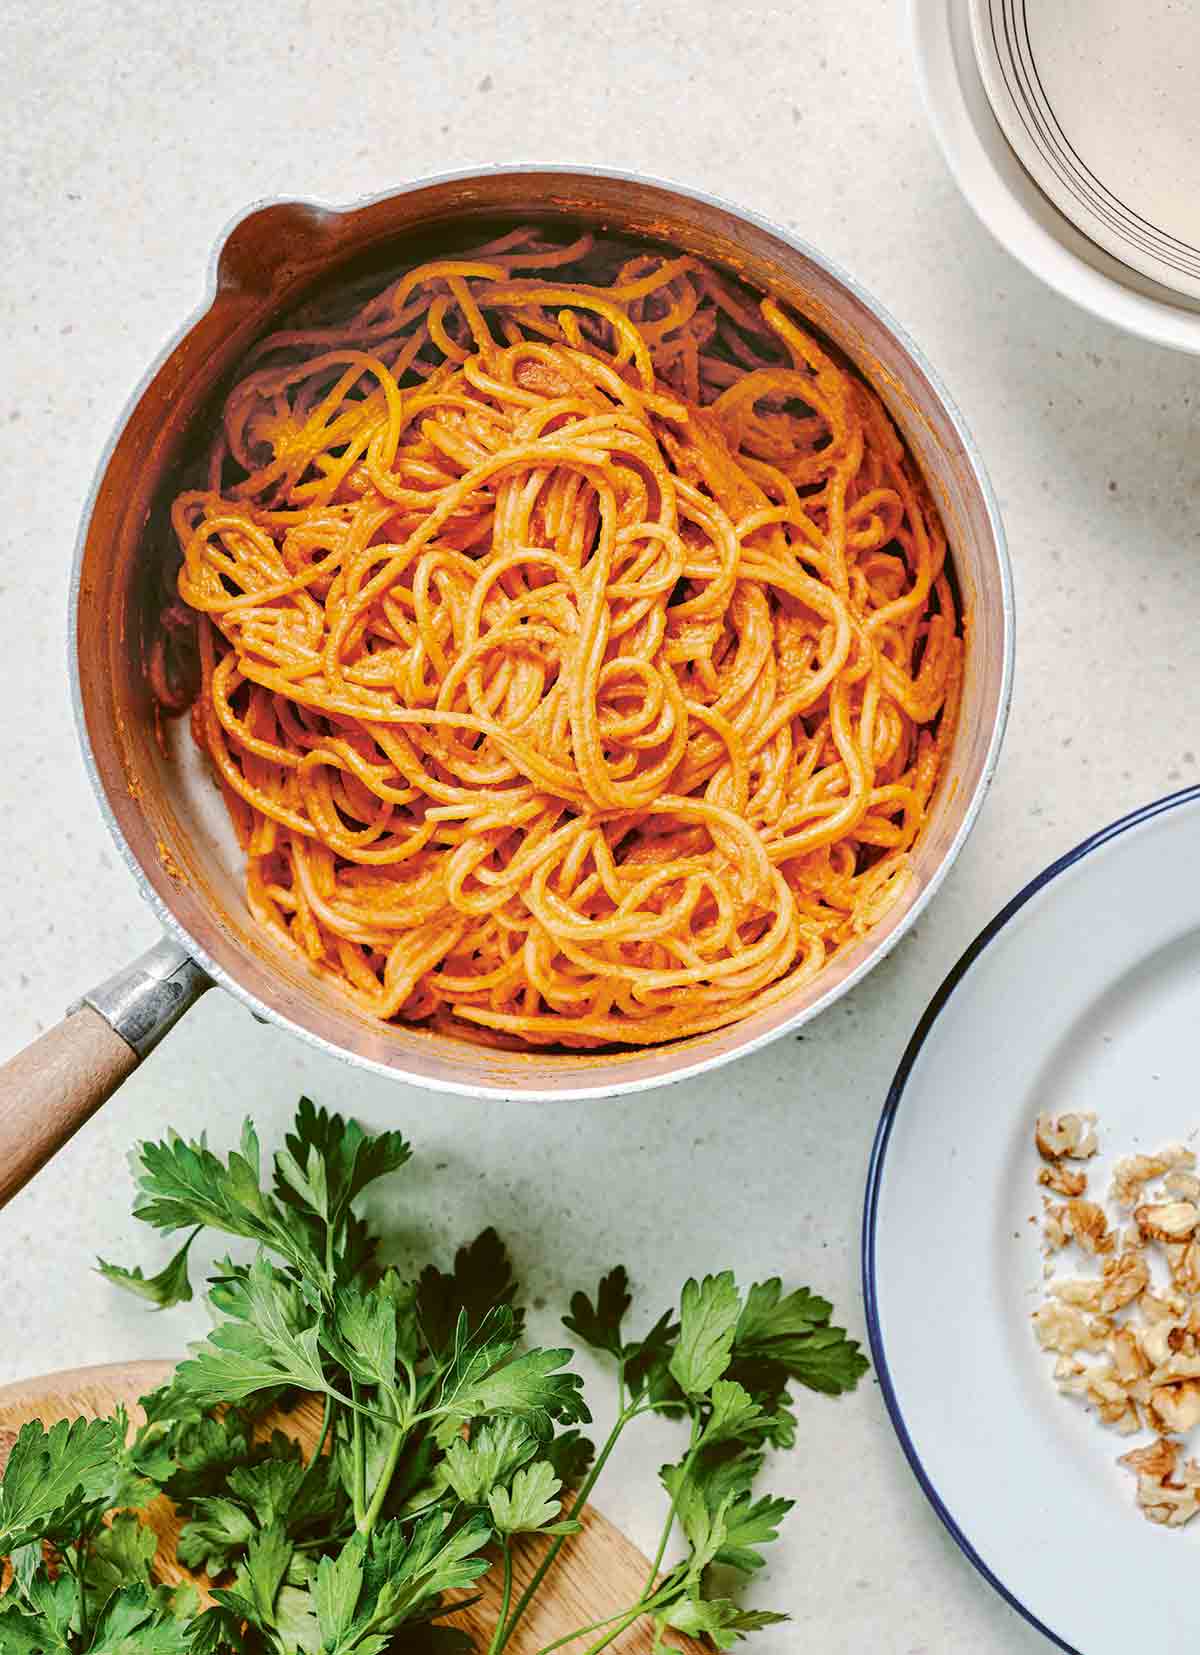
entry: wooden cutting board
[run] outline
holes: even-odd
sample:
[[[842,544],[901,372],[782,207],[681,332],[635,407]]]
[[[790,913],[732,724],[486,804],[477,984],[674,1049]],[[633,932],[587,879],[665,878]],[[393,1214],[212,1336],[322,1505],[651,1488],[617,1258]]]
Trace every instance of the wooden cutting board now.
[[[512,1655],[531,1655],[573,1629],[606,1617],[638,1597],[649,1569],[648,1559],[595,1510],[586,1511],[582,1532],[568,1539],[558,1562],[508,1647]],[[166,1362],[137,1362],[74,1369],[0,1388],[0,1450],[9,1445],[5,1435],[34,1419],[49,1425],[62,1418],[105,1416],[123,1402],[135,1424],[143,1420],[137,1399],[166,1381],[174,1366]],[[164,1495],[152,1503],[143,1514],[160,1540],[154,1566],[160,1579],[172,1584],[191,1580],[203,1589],[208,1582],[177,1564],[175,1547],[181,1525],[170,1501]],[[481,1584],[482,1599],[455,1622],[471,1634],[482,1652],[496,1623],[500,1591],[499,1570],[494,1568]],[[318,1437],[321,1417],[320,1405],[310,1399],[275,1422],[309,1449]],[[650,1655],[653,1637],[646,1622],[631,1628],[610,1646],[614,1655]],[[515,1575],[518,1593],[534,1570],[545,1541],[517,1549]],[[671,1633],[672,1644],[663,1646],[696,1655],[705,1655],[700,1644]],[[582,1655],[590,1640],[583,1637],[564,1647],[564,1655]]]

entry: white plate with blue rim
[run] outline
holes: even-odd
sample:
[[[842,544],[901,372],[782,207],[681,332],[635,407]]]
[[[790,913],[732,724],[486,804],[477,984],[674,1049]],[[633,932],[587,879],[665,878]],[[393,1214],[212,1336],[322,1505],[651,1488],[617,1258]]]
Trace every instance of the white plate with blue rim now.
[[[1119,1454],[1153,1440],[1151,1432],[1123,1439],[1054,1388],[1051,1359],[1036,1345],[1029,1320],[1044,1292],[1033,1126],[1039,1112],[1095,1111],[1103,1156],[1149,1151],[1197,1133],[1200,1116],[1200,787],[1152,803],[1093,836],[1041,873],[979,935],[939,990],[914,1035],[890,1090],[872,1154],[864,1216],[863,1269],[869,1334],[878,1377],[898,1437],[921,1487],[960,1548],[997,1591],[1059,1646],[1078,1655],[1127,1655],[1131,1648],[1166,1650],[1200,1646],[1200,1518],[1180,1530],[1149,1524],[1136,1506],[1134,1479],[1115,1463]],[[1200,1429],[1186,1450],[1200,1452]]]

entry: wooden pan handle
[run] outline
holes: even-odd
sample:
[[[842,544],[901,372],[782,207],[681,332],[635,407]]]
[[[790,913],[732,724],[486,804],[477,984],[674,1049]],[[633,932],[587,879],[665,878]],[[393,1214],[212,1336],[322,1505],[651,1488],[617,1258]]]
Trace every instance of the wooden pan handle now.
[[[138,1064],[138,1055],[96,1010],[85,1004],[0,1067],[0,1207],[22,1188],[116,1090]]]
[[[0,1067],[0,1207],[4,1206],[105,1102],[211,981],[177,943],[165,938],[133,964],[91,992],[64,1020]]]

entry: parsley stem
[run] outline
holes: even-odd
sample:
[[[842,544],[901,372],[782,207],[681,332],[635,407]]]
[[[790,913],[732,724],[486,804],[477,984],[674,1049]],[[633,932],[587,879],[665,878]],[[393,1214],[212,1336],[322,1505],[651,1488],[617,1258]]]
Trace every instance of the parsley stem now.
[[[585,1507],[593,1489],[626,1425],[642,1410],[638,1405],[632,1404],[621,1411],[610,1433],[575,1498],[567,1517],[577,1520]],[[526,1587],[502,1632],[496,1651],[504,1650],[517,1626],[547,1574],[554,1564],[567,1536],[561,1534],[553,1542]]]
[[[353,1504],[356,1526],[362,1533],[365,1511],[366,1489],[365,1438],[362,1414],[359,1407],[357,1382],[351,1375],[350,1382],[353,1412],[352,1429],[353,1455]]]
[[[640,1615],[651,1613],[665,1602],[669,1602],[678,1581],[668,1576],[661,1587],[651,1595],[643,1593],[636,1603],[607,1617],[576,1628],[539,1650],[536,1655],[548,1655],[588,1634],[603,1630],[621,1622],[612,1635],[617,1636]]]
[[[606,1648],[642,1615],[645,1611],[643,1603],[640,1599],[630,1610],[619,1619],[606,1634],[589,1646],[583,1655],[599,1655],[599,1652]]]
[[[408,1434],[406,1427],[397,1423],[373,1494],[358,1525],[359,1533],[370,1534],[377,1520],[393,1476],[402,1446]],[[392,1396],[393,1403],[398,1403],[398,1398]],[[366,1493],[364,1485],[364,1500]]]
[[[313,1468],[323,1451],[332,1423],[335,1400],[332,1394],[327,1392],[325,1396],[321,1432],[305,1466],[305,1478]]]
[[[512,1537],[505,1535],[503,1543],[503,1585],[501,1603],[495,1629],[489,1645],[488,1655],[497,1655],[502,1646],[502,1640],[510,1609],[513,1583]]]
[[[85,1584],[85,1569],[84,1550],[86,1543],[86,1533],[80,1535],[76,1543],[76,1561],[75,1570],[77,1586],[77,1595],[80,1629],[81,1649],[86,1650],[90,1640]]]
[[[397,1426],[400,1422],[396,1414],[386,1414],[357,1401],[357,1393],[352,1385],[352,1395],[348,1396],[331,1386],[326,1385],[323,1392],[353,1411],[356,1416],[368,1417],[391,1427]],[[408,1418],[407,1422],[409,1426],[417,1421],[431,1416],[426,1414]]]
[[[558,1638],[538,1651],[536,1655],[548,1655],[588,1634],[602,1630],[625,1618],[628,1614],[629,1610],[621,1610],[603,1619],[575,1628],[570,1632]]]
[[[699,1445],[702,1423],[698,1417],[693,1422],[690,1445],[677,1481],[657,1550],[643,1589],[643,1596],[650,1592],[654,1585],[673,1531],[681,1492],[691,1471]]]

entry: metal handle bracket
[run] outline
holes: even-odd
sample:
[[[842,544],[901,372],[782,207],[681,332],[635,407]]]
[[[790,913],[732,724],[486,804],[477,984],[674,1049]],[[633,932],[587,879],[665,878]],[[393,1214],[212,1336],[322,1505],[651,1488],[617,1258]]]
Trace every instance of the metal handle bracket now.
[[[141,1059],[146,1057],[202,993],[212,985],[210,978],[181,946],[166,935],[139,958],[84,995],[69,1011],[73,1011],[83,1004],[93,1007]]]

